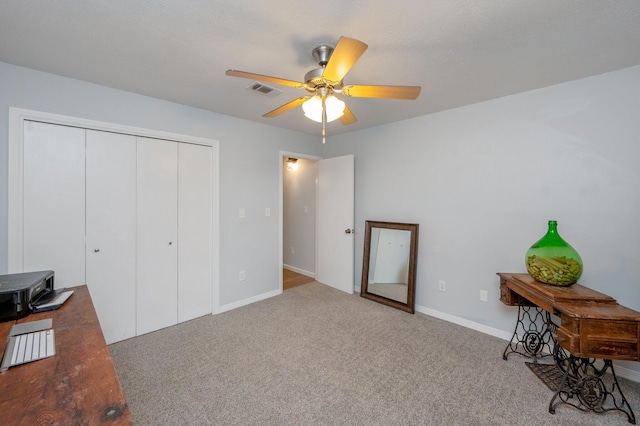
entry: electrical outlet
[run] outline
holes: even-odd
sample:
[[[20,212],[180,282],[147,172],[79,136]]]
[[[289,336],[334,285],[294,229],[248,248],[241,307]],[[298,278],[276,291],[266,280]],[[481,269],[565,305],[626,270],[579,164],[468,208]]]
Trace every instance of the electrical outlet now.
[[[271,217],[271,209],[267,207],[266,209],[265,207],[265,216],[269,217],[270,215]]]
[[[294,255],[295,253],[295,249],[294,247],[290,247],[290,251],[291,255]]]
[[[438,285],[439,290],[444,292],[445,290],[446,292],[446,281],[442,280],[439,280]]]
[[[488,292],[485,290],[480,290],[480,301],[483,302],[488,302]]]
[[[245,279],[245,271],[240,271],[239,274],[239,281],[244,281]]]

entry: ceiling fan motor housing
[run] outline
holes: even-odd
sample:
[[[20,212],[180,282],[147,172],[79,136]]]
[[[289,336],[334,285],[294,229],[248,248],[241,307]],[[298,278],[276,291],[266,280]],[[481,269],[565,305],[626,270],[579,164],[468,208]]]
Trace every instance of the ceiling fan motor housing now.
[[[326,45],[322,45],[317,47],[312,51],[312,55],[314,59],[318,62],[321,67],[325,67],[327,64],[334,50],[334,48]]]
[[[326,45],[322,45],[315,48],[312,53],[313,58],[320,64],[321,68],[314,69],[308,72],[305,76],[306,89],[312,93],[317,92],[318,89],[326,87],[330,89],[329,92],[334,90],[339,91],[342,86],[342,81],[338,84],[332,84],[322,77],[326,66],[334,50],[333,47]],[[319,92],[318,94],[322,96]]]
[[[305,74],[305,81],[307,84],[309,91],[314,91],[313,89],[317,86],[323,84],[322,73],[323,75],[324,68],[318,68],[312,70]]]

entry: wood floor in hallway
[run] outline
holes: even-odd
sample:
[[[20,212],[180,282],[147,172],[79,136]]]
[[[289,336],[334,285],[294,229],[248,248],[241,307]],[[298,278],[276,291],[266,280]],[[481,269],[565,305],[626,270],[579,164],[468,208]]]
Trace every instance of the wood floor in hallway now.
[[[287,269],[283,269],[283,290],[287,290],[295,287],[310,283],[315,281],[315,279],[289,270]]]

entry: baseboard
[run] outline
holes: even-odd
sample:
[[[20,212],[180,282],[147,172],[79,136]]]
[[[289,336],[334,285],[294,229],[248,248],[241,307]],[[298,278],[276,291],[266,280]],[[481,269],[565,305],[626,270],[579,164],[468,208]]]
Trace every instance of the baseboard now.
[[[299,268],[289,265],[283,264],[283,268],[300,274],[310,277],[315,279],[315,273],[313,272],[307,271],[303,269]]]
[[[640,372],[638,371],[623,367],[614,361],[615,368],[615,372],[616,376],[621,377],[636,382],[640,383]]]
[[[508,342],[512,339],[513,332],[508,332],[481,324],[462,318],[428,308],[422,306],[416,305],[415,310],[421,313],[440,319],[486,334],[502,339]],[[614,361],[616,376],[640,383],[640,372],[621,366]]]
[[[421,306],[416,305],[414,309],[418,312],[437,318],[459,325],[508,341],[511,339],[513,332],[508,332],[481,324],[445,313]]]
[[[280,295],[283,292],[280,290],[276,290],[269,292],[256,296],[246,299],[235,302],[222,306],[220,306],[216,313],[217,314],[225,312],[266,299]]]

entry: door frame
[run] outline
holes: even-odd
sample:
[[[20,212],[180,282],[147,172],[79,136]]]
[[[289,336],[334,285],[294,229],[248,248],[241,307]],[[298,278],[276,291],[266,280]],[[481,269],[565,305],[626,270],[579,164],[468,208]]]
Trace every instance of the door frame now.
[[[283,290],[283,276],[282,271],[284,266],[283,255],[283,242],[284,222],[283,218],[284,204],[284,196],[283,192],[284,178],[284,161],[285,157],[291,157],[315,161],[323,160],[323,157],[289,151],[279,151],[279,221],[279,270],[279,294],[282,294]],[[317,226],[314,222],[314,228]],[[315,270],[317,265],[314,265]]]
[[[87,119],[19,108],[9,107],[8,173],[8,273],[18,273],[23,271],[23,203],[24,121],[34,121],[101,131],[127,134],[158,139],[164,139],[178,142],[209,146],[212,148],[212,241],[212,314],[220,312],[219,299],[219,160],[219,141],[214,139],[198,137]]]

